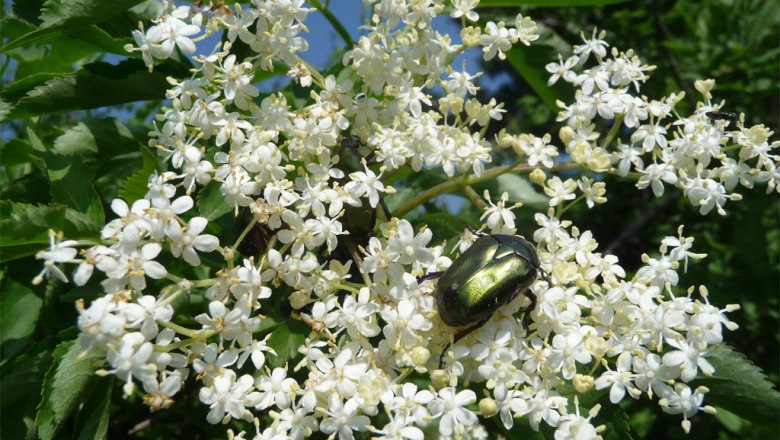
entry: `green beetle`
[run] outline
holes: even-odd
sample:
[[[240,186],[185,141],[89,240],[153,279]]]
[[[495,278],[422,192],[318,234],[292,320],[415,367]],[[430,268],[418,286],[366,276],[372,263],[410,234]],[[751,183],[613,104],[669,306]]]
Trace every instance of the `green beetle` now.
[[[542,271],[540,267],[539,259],[534,247],[528,240],[519,236],[495,234],[497,235],[481,235],[445,272],[426,275],[423,279],[430,279],[440,276],[434,295],[438,312],[444,322],[453,327],[469,326],[455,334],[454,343],[486,323],[498,308],[509,303],[521,293],[525,294],[530,300],[530,304],[526,310],[529,314],[536,306],[536,296],[528,289]],[[449,349],[449,344],[443,351],[442,356]],[[440,357],[439,367],[442,361]]]

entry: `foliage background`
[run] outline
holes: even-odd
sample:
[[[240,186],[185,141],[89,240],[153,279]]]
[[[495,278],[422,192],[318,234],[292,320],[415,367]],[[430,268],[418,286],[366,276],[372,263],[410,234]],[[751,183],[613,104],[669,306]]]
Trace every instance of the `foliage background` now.
[[[122,400],[112,379],[93,377],[83,363],[71,367],[67,348],[76,335],[74,300],[95,298],[100,291],[97,282],[78,288],[56,282],[33,287],[31,281],[41,268],[33,254],[48,245],[48,228],[63,230],[68,239],[93,237],[102,225],[109,202],[116,197],[134,199],[145,191],[145,177],[157,164],[145,148],[150,117],[156,113],[167,85],[165,76],[186,76],[189,62],[184,56],[168,60],[149,73],[140,60],[127,55],[122,48],[145,11],[139,0],[66,2],[35,0],[2,3],[2,142],[0,176],[0,343],[0,438],[223,438],[225,427],[208,425],[194,387],[184,390],[173,409],[150,415],[141,403]],[[509,109],[503,121],[511,132],[556,133],[554,99],[571,100],[564,88],[546,89],[544,67],[594,26],[608,30],[610,39],[622,50],[633,48],[643,61],[659,67],[643,90],[652,97],[683,89],[691,97],[695,79],[716,78],[715,96],[726,99],[725,111],[745,113],[748,123],[762,122],[778,132],[780,107],[778,2],[753,0],[615,1],[532,1],[484,0],[483,19],[515,16],[519,8],[544,26],[543,39],[531,47],[511,50],[507,62],[485,65],[485,98],[500,97]],[[592,230],[602,252],[616,253],[626,270],[638,268],[642,250],[653,249],[664,235],[675,235],[675,224],[686,224],[686,235],[697,237],[697,250],[710,254],[704,262],[690,265],[682,285],[707,284],[713,304],[740,304],[742,309],[729,315],[741,328],[726,334],[727,342],[765,372],[769,383],[753,370],[743,372],[763,393],[751,401],[737,389],[731,396],[714,393],[704,402],[720,407],[717,416],[695,416],[691,435],[684,436],[677,416],[662,415],[654,402],[623,402],[633,438],[749,439],[778,438],[780,432],[776,390],[779,378],[780,210],[777,194],[765,195],[759,190],[744,193],[744,201],[729,204],[728,216],[702,216],[671,189],[659,200],[646,191],[637,191],[630,182],[606,176],[609,202],[593,210],[570,213],[577,226]],[[416,227],[426,223],[433,229],[435,240],[452,240],[466,221],[475,221],[481,213],[456,194],[434,200],[406,216]],[[532,231],[532,213],[546,205],[532,189],[507,176],[490,184],[492,193],[508,190],[512,200],[523,200],[527,209],[518,210],[518,231]],[[387,201],[391,208],[440,181],[427,174],[396,175],[399,194]],[[201,214],[210,218],[219,236],[232,235],[233,219],[201,193]],[[503,434],[510,438],[533,438],[523,429]],[[118,64],[105,62],[109,53],[122,58]],[[336,49],[331,57],[337,65],[344,49]],[[304,333],[292,326],[290,341]],[[567,7],[531,7],[554,4]]]

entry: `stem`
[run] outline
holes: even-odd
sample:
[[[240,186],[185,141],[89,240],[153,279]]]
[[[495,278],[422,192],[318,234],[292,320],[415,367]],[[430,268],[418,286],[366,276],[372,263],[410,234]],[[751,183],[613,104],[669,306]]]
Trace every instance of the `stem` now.
[[[319,71],[310,64],[300,57],[299,55],[295,54],[295,57],[297,61],[306,67],[309,72],[312,76],[315,83],[321,88],[325,88],[325,79]]]
[[[331,13],[327,7],[323,5],[317,0],[308,0],[308,4],[309,3],[321,12],[326,19],[330,22],[334,29],[345,42],[346,46],[350,48],[354,46],[354,42],[351,37],[349,33],[346,29],[335,16]]]
[[[487,171],[481,176],[473,176],[466,178],[456,179],[442,183],[426,190],[417,196],[400,205],[392,215],[399,218],[418,206],[442,194],[452,192],[464,186],[468,186],[495,178],[503,174],[510,172],[515,172],[519,174],[526,174],[538,168],[551,171],[570,170],[579,168],[578,164],[572,161],[558,163],[550,168],[539,166],[530,166],[523,164],[513,164],[506,166],[493,168]]]
[[[481,211],[485,211],[488,207],[488,206],[485,202],[474,189],[470,186],[466,186],[460,185],[465,194],[473,204],[477,206]]]
[[[231,246],[231,251],[235,256],[238,247],[245,237],[258,221],[257,217],[253,216],[252,220],[250,222],[245,229],[244,229],[236,240],[233,246]]]
[[[210,332],[205,332],[193,337],[183,340],[164,346],[157,346],[154,351],[163,352],[171,352],[171,351],[186,347],[194,343],[199,342],[206,340],[217,333],[213,331],[208,331]]]
[[[158,324],[164,327],[169,328],[175,331],[180,334],[193,338],[197,336],[198,332],[197,330],[193,330],[179,325],[172,322],[164,322],[158,321]]]
[[[624,114],[617,116],[609,132],[602,143],[601,142],[600,148],[605,149],[612,141],[617,134],[618,131],[621,126],[625,116]]]
[[[561,218],[564,213],[573,206],[580,201],[586,198],[587,197],[583,194],[582,194],[578,196],[564,207],[563,208],[563,204],[559,205],[559,209],[560,208],[556,214],[556,217]]]

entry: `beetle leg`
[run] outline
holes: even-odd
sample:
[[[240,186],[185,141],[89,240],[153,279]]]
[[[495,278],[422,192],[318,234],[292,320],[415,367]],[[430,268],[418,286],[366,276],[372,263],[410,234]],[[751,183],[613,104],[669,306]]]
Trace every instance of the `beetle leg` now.
[[[484,319],[477,323],[455,334],[454,339],[445,346],[441,354],[438,369],[442,369],[443,357],[447,352],[450,347],[456,343],[461,339],[482,326],[490,319],[490,315],[489,317]]]
[[[382,197],[379,200],[379,205],[381,206],[383,213],[388,221],[392,219],[392,214],[391,212],[384,201]]]
[[[524,312],[523,323],[523,327],[528,328],[530,324],[530,318],[531,312],[535,309],[537,302],[537,296],[527,287],[522,293],[529,299],[530,303],[526,308]]]
[[[423,282],[423,281],[437,278],[441,277],[444,273],[443,271],[438,271],[440,272],[434,272],[424,275],[417,277],[417,281],[419,282]]]

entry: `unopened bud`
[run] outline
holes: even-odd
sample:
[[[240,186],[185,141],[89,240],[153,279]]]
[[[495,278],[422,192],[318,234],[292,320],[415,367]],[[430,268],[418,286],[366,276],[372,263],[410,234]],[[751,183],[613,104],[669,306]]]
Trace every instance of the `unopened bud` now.
[[[573,379],[572,382],[576,391],[579,393],[585,393],[593,389],[594,385],[594,378],[588,375],[576,374]]]
[[[448,372],[444,370],[439,369],[433,371],[431,375],[431,384],[437,391],[449,386],[449,376]]]
[[[546,180],[546,173],[542,170],[538,168],[536,169],[535,169],[530,173],[529,178],[532,182],[538,185],[543,186]]]
[[[498,411],[497,405],[495,401],[490,397],[486,397],[479,401],[479,408],[480,412],[483,417],[491,417],[495,415]]]

